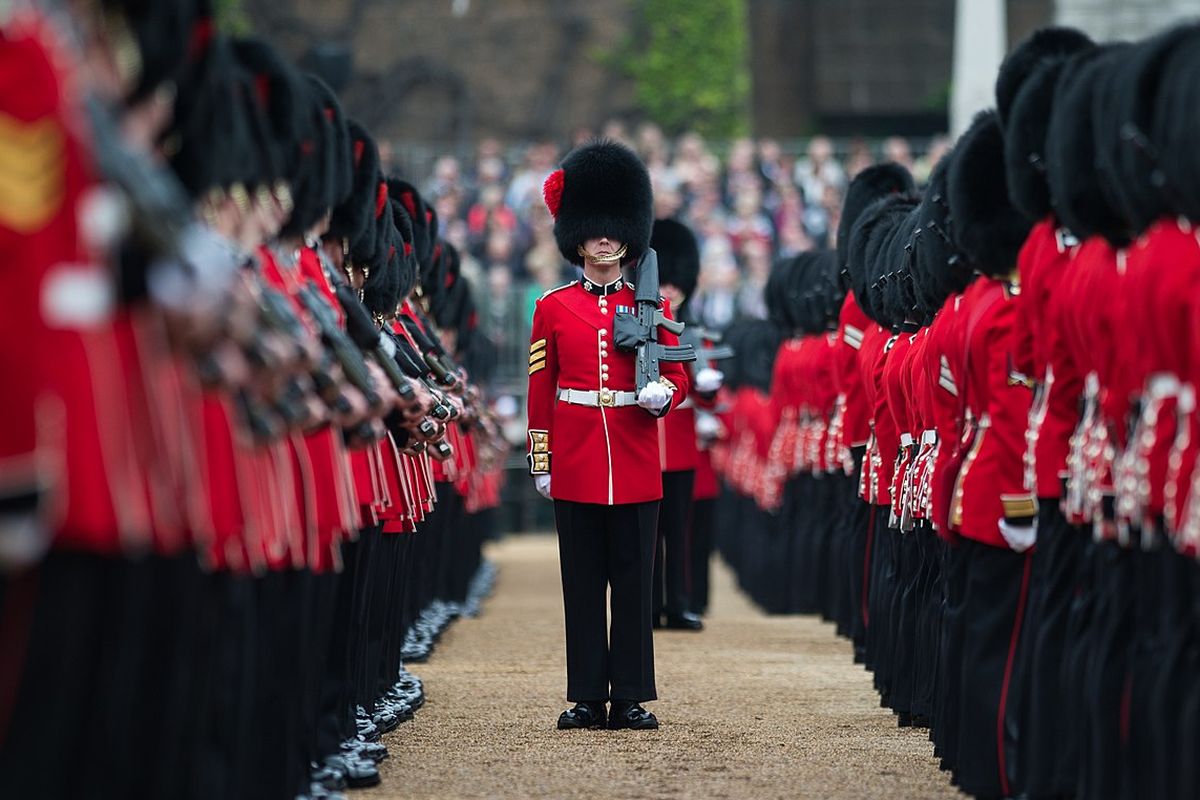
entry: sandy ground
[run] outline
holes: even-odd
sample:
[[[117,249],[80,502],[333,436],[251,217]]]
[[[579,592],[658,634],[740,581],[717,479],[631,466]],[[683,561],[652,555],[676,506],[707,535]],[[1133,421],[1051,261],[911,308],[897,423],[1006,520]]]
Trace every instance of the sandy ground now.
[[[555,539],[547,536],[512,537],[488,552],[499,568],[498,586],[479,619],[459,621],[446,633],[429,663],[412,667],[424,679],[428,694],[426,707],[386,739],[393,756],[381,765],[384,781],[378,789],[353,794],[361,798],[738,798],[929,798],[958,796],[938,770],[925,732],[897,728],[892,714],[879,708],[868,674],[852,663],[849,645],[835,636],[833,627],[808,617],[769,617],[760,613],[735,589],[729,571],[715,567],[714,605],[705,632],[658,632],[655,644],[659,701],[649,705],[663,725],[658,732],[555,731],[556,718],[566,706],[561,588]]]

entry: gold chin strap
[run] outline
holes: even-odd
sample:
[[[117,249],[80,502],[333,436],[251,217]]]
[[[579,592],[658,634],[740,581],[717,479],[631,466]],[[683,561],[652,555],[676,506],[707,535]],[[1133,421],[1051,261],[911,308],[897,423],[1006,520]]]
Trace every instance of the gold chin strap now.
[[[590,254],[581,243],[578,248],[577,252],[581,257],[594,263],[603,265],[620,263],[626,255],[628,249],[627,245],[622,245],[614,254],[598,256]]]

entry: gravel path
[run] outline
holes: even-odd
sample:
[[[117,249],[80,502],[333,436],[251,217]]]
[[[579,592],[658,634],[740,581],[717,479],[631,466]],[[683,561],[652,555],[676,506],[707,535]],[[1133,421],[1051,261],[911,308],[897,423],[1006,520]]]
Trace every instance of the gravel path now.
[[[867,673],[851,663],[849,644],[835,636],[832,626],[804,617],[768,617],[755,610],[735,588],[728,571],[715,569],[714,606],[704,633],[663,632],[655,637],[659,701],[650,705],[663,724],[658,732],[555,731],[556,717],[566,706],[560,581],[555,540],[547,536],[511,537],[488,552],[499,568],[497,588],[480,619],[459,621],[446,633],[429,663],[412,667],[424,680],[430,697],[425,708],[386,739],[393,756],[381,765],[385,782],[375,790],[353,793],[356,798],[737,798],[929,798],[958,796],[938,769],[924,731],[897,728],[892,715],[879,707]]]

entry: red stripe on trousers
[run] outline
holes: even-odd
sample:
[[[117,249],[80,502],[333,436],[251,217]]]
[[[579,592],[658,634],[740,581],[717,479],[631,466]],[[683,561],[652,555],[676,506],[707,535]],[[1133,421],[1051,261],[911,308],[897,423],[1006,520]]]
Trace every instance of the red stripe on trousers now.
[[[1004,797],[1011,795],[1007,776],[1004,741],[1004,726],[1007,701],[1018,642],[1027,600],[1031,566],[1031,556],[1027,553],[1024,557],[1022,580],[1006,663],[997,717],[997,746],[1000,781]]]

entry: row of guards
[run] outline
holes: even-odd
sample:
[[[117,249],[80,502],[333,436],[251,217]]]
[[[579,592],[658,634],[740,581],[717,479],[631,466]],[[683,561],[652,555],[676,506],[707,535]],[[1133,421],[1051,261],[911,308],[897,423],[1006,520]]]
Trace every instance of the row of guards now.
[[[1050,28],[1036,32],[1006,57],[996,81],[996,109],[979,115],[918,193],[907,170],[891,163],[868,168],[850,185],[834,251],[802,254],[777,265],[767,289],[772,321],[740,324],[728,337],[740,357],[726,369],[722,436],[713,459],[726,487],[719,511],[718,543],[748,592],[770,611],[820,613],[848,638],[901,726],[927,727],[940,763],[961,790],[978,797],[1192,797],[1200,795],[1200,567],[1196,561],[1200,536],[1200,423],[1195,404],[1200,362],[1200,26],[1188,23],[1142,41],[1096,44],[1074,29]]]
[[[424,701],[423,685],[402,664],[424,659],[450,620],[475,612],[493,573],[481,557],[482,542],[493,535],[507,445],[477,377],[490,360],[457,252],[440,238],[436,214],[409,182],[383,173],[373,136],[343,112],[333,91],[261,40],[218,33],[210,0],[54,4],[17,1],[0,4],[0,297],[0,373],[0,709],[0,796],[14,797],[324,798],[380,782],[381,734],[408,720]]]

